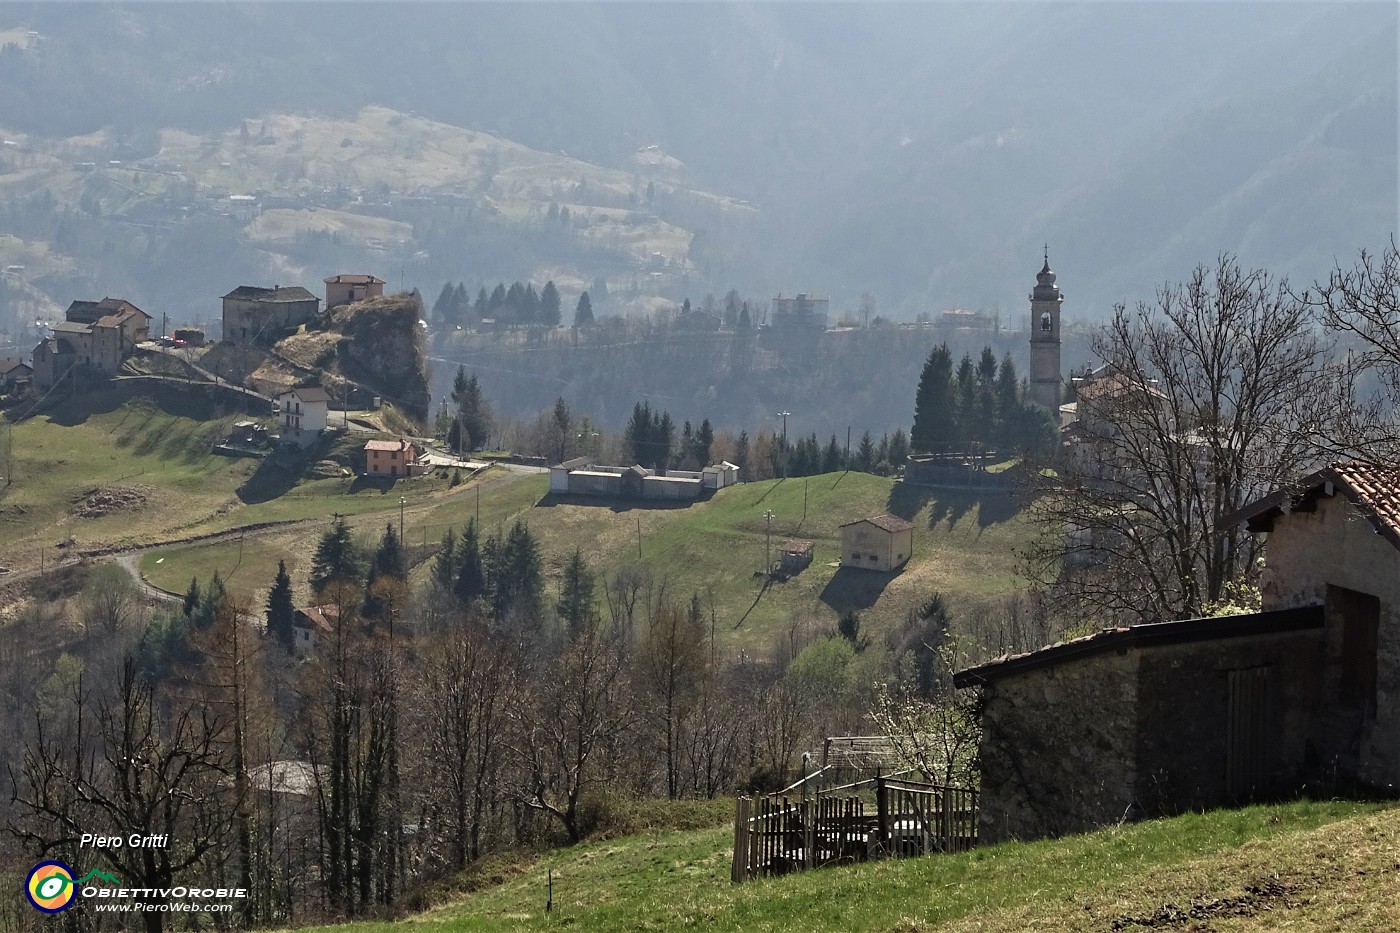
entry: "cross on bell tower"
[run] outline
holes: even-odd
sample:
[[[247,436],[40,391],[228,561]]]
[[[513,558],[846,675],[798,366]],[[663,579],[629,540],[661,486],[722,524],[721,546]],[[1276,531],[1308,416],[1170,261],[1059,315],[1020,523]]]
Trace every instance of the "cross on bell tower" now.
[[[1044,265],[1036,277],[1037,283],[1029,297],[1031,308],[1030,365],[1030,388],[1032,400],[1049,409],[1053,415],[1057,415],[1060,402],[1061,377],[1060,316],[1063,297],[1056,283],[1056,277],[1048,263],[1048,242],[1044,251]]]

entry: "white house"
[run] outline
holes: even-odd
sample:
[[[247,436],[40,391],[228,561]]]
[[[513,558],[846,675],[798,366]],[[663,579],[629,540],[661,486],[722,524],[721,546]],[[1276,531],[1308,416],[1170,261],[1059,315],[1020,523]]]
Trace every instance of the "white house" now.
[[[281,434],[283,440],[302,445],[314,442],[327,426],[329,396],[324,388],[318,386],[295,388],[277,397],[280,408]]]

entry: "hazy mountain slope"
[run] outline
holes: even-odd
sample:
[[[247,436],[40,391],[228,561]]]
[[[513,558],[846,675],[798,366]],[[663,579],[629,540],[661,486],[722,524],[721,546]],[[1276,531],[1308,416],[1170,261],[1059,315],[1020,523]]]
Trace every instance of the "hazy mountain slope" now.
[[[41,32],[37,49],[0,51],[0,90],[6,125],[45,135],[72,135],[111,123],[136,153],[164,126],[210,129],[269,112],[322,112],[343,118],[372,103],[510,137],[532,147],[627,169],[640,146],[657,144],[683,163],[693,184],[754,201],[768,223],[708,260],[709,288],[829,290],[843,308],[868,288],[886,309],[910,311],[960,304],[1019,305],[1042,242],[1049,240],[1076,313],[1097,312],[1226,249],[1300,277],[1318,276],[1320,259],[1378,244],[1396,227],[1396,6],[1384,3],[1056,3],[878,4],[289,4],[9,5],[0,15],[0,32],[17,27]],[[701,227],[710,242],[735,235]]]

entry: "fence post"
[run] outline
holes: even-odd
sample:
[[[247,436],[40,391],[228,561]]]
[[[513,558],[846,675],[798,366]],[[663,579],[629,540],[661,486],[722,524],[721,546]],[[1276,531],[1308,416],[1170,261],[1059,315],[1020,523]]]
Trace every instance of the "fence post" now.
[[[950,788],[944,788],[941,794],[942,803],[941,824],[942,822],[941,835],[943,836],[942,851],[946,853],[955,851],[954,828],[954,797],[957,792]]]
[[[734,847],[732,863],[731,879],[732,883],[743,883],[747,878],[749,798],[740,796],[736,802],[736,813],[734,831]]]
[[[804,799],[802,803],[803,837],[803,869],[810,869],[816,866],[813,849],[815,842],[815,824],[820,817],[820,800]]]
[[[759,831],[749,833],[749,857],[744,861],[749,877],[757,877],[760,867],[764,866],[763,853],[763,848],[769,826],[769,807],[762,797],[754,797],[758,812]]]
[[[888,857],[890,838],[889,811],[888,791],[883,776],[877,775],[875,781],[876,793],[878,836],[882,854]]]

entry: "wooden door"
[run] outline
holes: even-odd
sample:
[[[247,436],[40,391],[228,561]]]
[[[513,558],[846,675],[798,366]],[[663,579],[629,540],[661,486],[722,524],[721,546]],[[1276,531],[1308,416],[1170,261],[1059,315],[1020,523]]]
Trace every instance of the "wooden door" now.
[[[1231,798],[1248,798],[1265,788],[1269,770],[1268,701],[1268,666],[1229,671],[1229,689],[1226,737],[1226,791]]]

